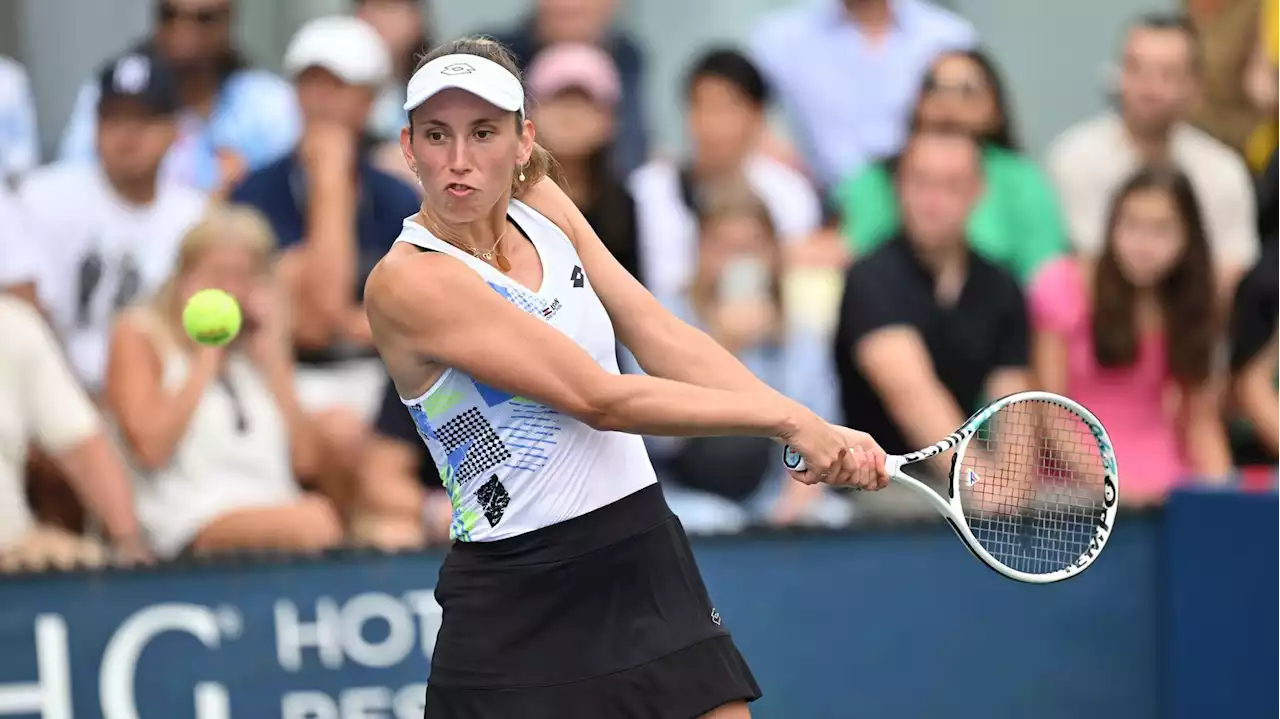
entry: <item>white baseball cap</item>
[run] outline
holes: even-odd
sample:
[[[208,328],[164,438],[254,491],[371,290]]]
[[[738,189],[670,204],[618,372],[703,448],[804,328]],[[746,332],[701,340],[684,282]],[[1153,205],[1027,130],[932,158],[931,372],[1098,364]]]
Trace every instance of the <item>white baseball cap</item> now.
[[[284,68],[291,78],[312,67],[322,68],[332,73],[344,82],[353,85],[378,87],[389,81],[392,73],[392,60],[386,43],[373,27],[363,20],[348,16],[329,16],[313,20],[304,25],[292,38],[285,54]]]
[[[524,90],[519,80],[509,71],[497,63],[479,56],[468,54],[451,54],[434,59],[415,72],[408,82],[404,111],[412,111],[443,90],[453,88],[468,92],[503,110],[511,112],[524,112]]]

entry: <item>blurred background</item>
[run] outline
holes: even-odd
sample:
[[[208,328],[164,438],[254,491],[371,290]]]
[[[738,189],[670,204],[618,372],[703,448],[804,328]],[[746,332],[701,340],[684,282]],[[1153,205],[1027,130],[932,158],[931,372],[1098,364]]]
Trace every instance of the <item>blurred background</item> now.
[[[1090,407],[1110,430],[1120,462],[1122,515],[1105,556],[1078,579],[1056,587],[1014,586],[969,559],[929,506],[896,489],[862,497],[789,483],[769,440],[645,438],[667,496],[691,535],[711,593],[765,689],[756,717],[1260,717],[1277,715],[1277,325],[1277,12],[1274,0],[643,0],[0,0],[0,644],[0,716],[154,718],[422,716],[422,692],[440,611],[431,596],[453,510],[377,355],[361,305],[364,279],[420,202],[399,150],[404,85],[423,51],[476,32],[503,41],[522,69],[539,140],[560,162],[567,190],[612,252],[672,312],[710,334],[770,384],[828,419],[871,432],[892,453],[930,444],[991,398],[1029,388],[1063,393]],[[192,292],[221,287],[241,301],[246,328],[227,349],[197,348],[182,331],[181,309]],[[643,371],[620,346],[625,371]]]

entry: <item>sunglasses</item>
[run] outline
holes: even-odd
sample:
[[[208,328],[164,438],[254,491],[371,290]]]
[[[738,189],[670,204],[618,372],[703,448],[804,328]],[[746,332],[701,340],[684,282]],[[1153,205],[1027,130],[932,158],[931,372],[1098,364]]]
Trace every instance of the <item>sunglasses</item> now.
[[[971,99],[980,95],[985,92],[987,88],[986,84],[979,81],[969,80],[959,82],[941,83],[935,77],[931,76],[925,79],[924,90],[929,93],[937,92],[956,95],[965,99]]]
[[[158,7],[158,17],[161,24],[168,25],[184,20],[200,26],[207,26],[224,21],[229,15],[229,8],[204,8],[192,10],[185,10],[168,3],[160,3]]]

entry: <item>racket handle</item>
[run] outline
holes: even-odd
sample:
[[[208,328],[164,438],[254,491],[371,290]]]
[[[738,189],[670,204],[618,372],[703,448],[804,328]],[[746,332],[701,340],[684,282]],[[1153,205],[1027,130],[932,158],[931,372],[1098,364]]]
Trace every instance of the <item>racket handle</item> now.
[[[803,472],[807,471],[806,463],[798,451],[793,448],[789,445],[784,446],[783,459],[784,464],[789,470],[797,472]],[[897,474],[905,463],[903,457],[896,455],[887,455],[885,464],[887,473],[891,476]]]
[[[807,471],[806,464],[802,456],[789,444],[784,446],[783,459],[784,464],[789,470],[801,473]]]

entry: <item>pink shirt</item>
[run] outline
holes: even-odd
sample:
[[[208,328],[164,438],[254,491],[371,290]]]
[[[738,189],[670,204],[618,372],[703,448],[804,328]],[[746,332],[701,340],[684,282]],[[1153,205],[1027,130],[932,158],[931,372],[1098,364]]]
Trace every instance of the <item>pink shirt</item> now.
[[[1175,418],[1167,408],[1166,397],[1172,383],[1168,373],[1163,333],[1148,333],[1140,338],[1136,363],[1126,368],[1102,368],[1095,358],[1092,336],[1089,293],[1079,267],[1073,260],[1063,258],[1045,265],[1032,281],[1028,291],[1029,318],[1034,331],[1052,333],[1064,339],[1068,348],[1068,382],[1065,394],[1091,410],[1106,428],[1116,450],[1122,496],[1128,490],[1131,496],[1163,495],[1187,475],[1187,467],[1179,448]]]

